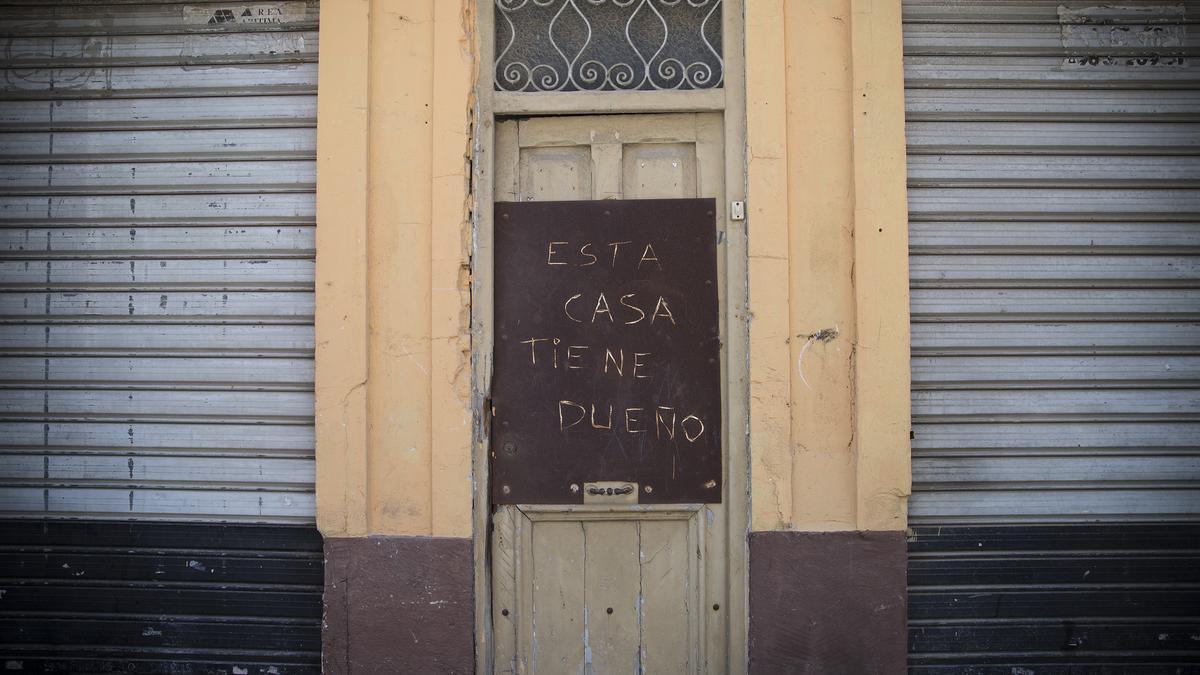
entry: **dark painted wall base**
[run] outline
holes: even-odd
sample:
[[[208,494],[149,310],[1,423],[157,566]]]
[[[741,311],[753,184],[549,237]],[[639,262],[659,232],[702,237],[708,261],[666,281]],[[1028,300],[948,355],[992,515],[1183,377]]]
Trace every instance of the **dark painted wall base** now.
[[[897,532],[836,532],[832,533],[758,532],[750,534],[750,611],[749,644],[751,673],[776,675],[809,673],[826,675],[851,674],[891,675],[906,672],[905,618],[906,614],[905,533]]]
[[[373,673],[470,673],[474,671],[473,542],[467,538],[399,537],[330,538],[325,541],[325,607],[322,660],[325,674]]]

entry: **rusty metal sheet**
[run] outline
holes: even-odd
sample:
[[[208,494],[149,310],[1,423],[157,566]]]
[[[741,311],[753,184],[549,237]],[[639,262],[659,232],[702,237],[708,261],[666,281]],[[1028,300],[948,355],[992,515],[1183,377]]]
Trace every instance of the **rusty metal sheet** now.
[[[491,494],[494,503],[583,504],[587,485],[617,481],[633,484],[639,503],[720,502],[722,477],[720,345],[717,288],[715,205],[714,199],[497,203],[495,207],[495,343],[492,394]]]

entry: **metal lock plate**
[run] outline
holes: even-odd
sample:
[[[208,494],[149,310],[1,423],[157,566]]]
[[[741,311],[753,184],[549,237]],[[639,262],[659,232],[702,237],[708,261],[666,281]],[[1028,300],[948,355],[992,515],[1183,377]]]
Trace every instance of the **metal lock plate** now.
[[[746,206],[744,201],[732,201],[730,204],[730,220],[735,221],[744,221],[746,216],[745,210]]]
[[[585,504],[638,504],[638,483],[618,481],[585,482],[583,491]]]

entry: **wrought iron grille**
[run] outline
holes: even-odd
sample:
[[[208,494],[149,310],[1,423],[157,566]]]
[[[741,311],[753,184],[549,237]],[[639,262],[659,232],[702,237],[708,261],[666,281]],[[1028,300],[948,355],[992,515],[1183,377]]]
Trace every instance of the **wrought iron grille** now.
[[[495,90],[520,92],[702,89],[722,87],[723,79],[721,0],[495,0]]]

